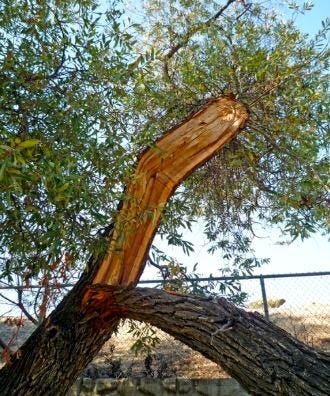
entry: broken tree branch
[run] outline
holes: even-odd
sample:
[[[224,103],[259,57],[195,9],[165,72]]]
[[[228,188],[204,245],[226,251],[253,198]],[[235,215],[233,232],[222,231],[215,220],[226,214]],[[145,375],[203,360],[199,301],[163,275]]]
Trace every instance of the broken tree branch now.
[[[142,154],[137,164],[135,172],[128,184],[126,190],[126,196],[116,219],[111,240],[106,254],[94,278],[93,283],[103,283],[115,285],[123,285],[136,284],[143,270],[151,243],[165,206],[169,198],[177,186],[196,168],[205,162],[211,157],[224,145],[235,136],[244,125],[248,116],[246,108],[232,97],[224,97],[208,101],[204,106],[179,125],[168,132],[151,147]]]

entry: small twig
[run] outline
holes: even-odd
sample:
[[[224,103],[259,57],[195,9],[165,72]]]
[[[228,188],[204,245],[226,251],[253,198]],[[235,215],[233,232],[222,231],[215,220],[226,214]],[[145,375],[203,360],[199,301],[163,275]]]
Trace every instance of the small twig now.
[[[229,318],[227,322],[225,323],[219,328],[211,334],[210,346],[211,345],[213,345],[213,341],[215,336],[220,333],[228,331],[233,329],[233,325],[235,324],[235,320],[233,318]]]
[[[66,54],[66,45],[64,44],[62,48],[61,60],[55,69],[50,75],[45,78],[49,79],[53,79],[56,78],[59,72],[64,65],[64,64],[66,60],[65,56]],[[63,30],[62,22],[58,17],[57,13],[55,13],[54,17],[56,21],[57,22],[62,35],[62,39],[66,38],[65,37],[64,28]]]
[[[37,291],[36,295],[33,302],[33,310],[36,317],[39,317],[38,312],[38,300],[40,293],[41,295],[42,289],[42,285]]]
[[[247,12],[251,9],[252,5],[252,3],[246,4],[242,3],[245,7],[241,14],[240,14],[236,17],[236,21],[237,21]]]
[[[5,296],[1,293],[0,292],[0,297],[12,304],[17,306],[17,303],[14,301]]]
[[[17,307],[20,308],[20,309],[23,313],[32,323],[37,324],[38,324],[38,321],[27,311],[22,302],[21,295],[23,291],[22,289],[17,289],[18,297],[18,302],[16,302],[7,297],[0,293],[0,297]]]
[[[27,318],[27,319],[31,321],[32,323],[37,324],[36,320],[35,319],[28,311],[23,303],[23,288],[18,288],[16,289],[18,301],[17,305]],[[20,279],[20,278],[17,274],[17,284],[19,285],[21,284]]]
[[[6,318],[7,315],[12,312],[12,309],[7,310],[9,311],[4,312],[0,315],[0,319],[2,317]]]
[[[229,6],[232,3],[236,1],[237,0],[228,0],[226,4],[215,14],[206,22],[207,26],[210,25],[213,20],[217,20]]]
[[[151,265],[159,270],[160,270],[163,280],[166,280],[169,276],[169,271],[167,266],[165,265],[160,265],[155,262],[149,255],[148,257],[148,261],[150,265]]]
[[[163,59],[164,64],[163,65],[163,73],[167,81],[173,83],[170,77],[169,72],[169,68],[168,64],[170,59],[182,48],[186,45],[191,37],[205,27],[208,27],[221,16],[228,7],[237,0],[227,0],[227,3],[223,6],[210,18],[206,21],[188,30],[187,32],[176,45],[172,46],[166,54]],[[249,6],[245,6],[246,8]]]

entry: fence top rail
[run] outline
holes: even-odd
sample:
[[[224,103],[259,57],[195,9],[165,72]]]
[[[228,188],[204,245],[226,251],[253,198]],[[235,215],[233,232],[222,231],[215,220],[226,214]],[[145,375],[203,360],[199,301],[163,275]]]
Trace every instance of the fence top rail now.
[[[204,282],[209,281],[242,280],[257,279],[278,278],[301,277],[319,276],[330,275],[330,271],[321,271],[319,272],[311,272],[297,273],[275,274],[269,274],[265,275],[261,274],[257,275],[235,276],[208,277],[202,277],[194,279],[188,279],[189,282]],[[143,280],[139,282],[139,284],[162,283],[177,282],[177,280]]]
[[[270,274],[264,275],[262,274],[256,275],[239,276],[235,277],[231,276],[213,277],[203,277],[192,279],[188,279],[185,281],[198,283],[201,282],[219,281],[234,280],[239,280],[262,279],[280,278],[301,277],[324,276],[330,275],[330,271],[322,271],[320,272],[311,272],[297,273],[275,274]],[[0,280],[0,290],[19,290],[23,289],[26,290],[30,289],[53,288],[62,288],[73,287],[75,283],[60,284],[43,286],[39,285],[35,285],[23,286],[24,285],[14,286],[6,285],[2,286]],[[139,281],[139,285],[146,284],[154,284],[175,283],[179,281],[175,279],[166,280],[158,279],[154,279],[152,280],[143,280]]]

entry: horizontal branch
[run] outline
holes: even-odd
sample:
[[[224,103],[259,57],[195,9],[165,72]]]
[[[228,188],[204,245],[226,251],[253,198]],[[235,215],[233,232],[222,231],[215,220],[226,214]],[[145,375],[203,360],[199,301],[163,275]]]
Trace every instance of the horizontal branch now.
[[[257,395],[293,395],[292,390],[296,390],[296,395],[303,395],[324,396],[330,394],[330,354],[319,352],[297,340],[288,333],[270,322],[257,313],[248,312],[233,305],[225,299],[199,298],[189,295],[171,294],[161,290],[148,288],[123,288],[104,285],[93,285],[90,290],[99,296],[100,303],[98,307],[94,306],[96,310],[93,320],[106,322],[107,317],[117,316],[147,322],[158,327],[220,365],[233,377],[237,379],[248,392]]]

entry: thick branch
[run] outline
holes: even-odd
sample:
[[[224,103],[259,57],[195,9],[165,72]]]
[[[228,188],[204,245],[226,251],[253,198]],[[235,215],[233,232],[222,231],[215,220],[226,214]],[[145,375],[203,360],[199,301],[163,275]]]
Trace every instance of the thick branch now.
[[[108,297],[103,307],[103,293],[91,293],[89,286],[96,282],[119,284],[136,283],[143,269],[146,256],[159,220],[163,208],[176,186],[194,169],[203,163],[235,135],[244,124],[247,118],[247,112],[244,106],[230,97],[211,100],[204,107],[167,133],[142,155],[137,165],[135,172],[126,189],[126,198],[118,210],[118,214],[111,235],[111,241],[107,252],[90,258],[85,271],[76,285],[42,324],[35,331],[12,358],[10,363],[0,370],[1,395],[23,394],[27,396],[52,395],[60,396],[66,394],[75,379],[115,330],[119,321],[115,301],[111,311],[115,314],[109,318]]]
[[[138,162],[135,172],[126,189],[126,198],[120,210],[115,223],[113,234],[107,253],[92,283],[106,283],[114,285],[119,284],[123,285],[136,284],[143,270],[148,251],[165,205],[175,188],[196,168],[205,162],[216,153],[219,149],[236,135],[240,128],[244,126],[248,116],[246,108],[231,97],[223,97],[208,102],[200,109],[181,124],[172,129],[157,141],[154,146],[145,151]]]
[[[128,289],[116,288],[99,285],[93,285],[94,290],[99,293],[108,294],[109,302],[108,309],[111,317],[115,314],[114,310],[121,316],[141,321],[145,321],[160,328],[215,362],[219,364],[231,375],[238,380],[247,391],[255,395],[303,395],[324,396],[330,394],[330,354],[318,352],[302,343],[283,330],[256,313],[247,312],[234,306],[223,298],[216,300],[205,298],[198,298],[191,296],[170,294],[157,289],[143,288]],[[105,313],[107,304],[105,299],[102,304]]]

